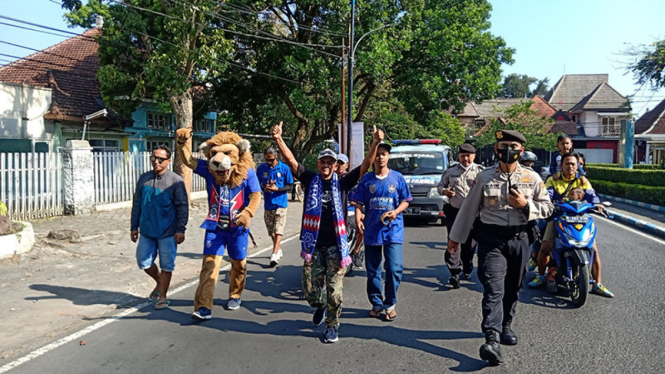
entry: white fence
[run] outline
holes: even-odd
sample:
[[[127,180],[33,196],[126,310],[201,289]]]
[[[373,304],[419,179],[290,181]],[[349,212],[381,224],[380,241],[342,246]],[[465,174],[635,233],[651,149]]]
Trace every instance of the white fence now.
[[[30,220],[54,216],[62,215],[64,211],[63,198],[62,171],[62,154],[58,153],[0,153],[0,200],[7,205],[9,217],[13,220]]]
[[[136,183],[140,175],[152,169],[150,161],[150,152],[120,152],[114,152],[94,153],[93,158],[95,201],[96,205],[131,201],[136,187]],[[192,192],[205,190],[205,180],[201,177],[192,173]]]

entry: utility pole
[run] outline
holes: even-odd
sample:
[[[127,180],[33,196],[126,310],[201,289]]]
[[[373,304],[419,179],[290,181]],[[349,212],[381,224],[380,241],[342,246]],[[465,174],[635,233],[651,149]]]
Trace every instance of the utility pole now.
[[[350,166],[353,167],[358,166],[352,164],[352,129],[353,117],[352,119],[353,111],[353,73],[354,55],[353,57],[354,41],[355,15],[355,0],[351,0],[351,15],[350,19],[349,46],[349,50],[348,57],[349,55],[348,78],[348,105],[347,110],[348,114],[347,119],[347,140],[346,144],[347,148],[347,155],[351,164]]]

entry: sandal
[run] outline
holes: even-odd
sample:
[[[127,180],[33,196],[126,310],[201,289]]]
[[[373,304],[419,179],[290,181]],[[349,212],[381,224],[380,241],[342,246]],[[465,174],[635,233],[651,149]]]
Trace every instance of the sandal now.
[[[388,309],[387,311],[386,309],[385,320],[389,322],[390,322],[394,321],[397,317],[397,314],[395,310],[393,309]]]
[[[158,290],[151,292],[151,293],[147,299],[148,302],[153,303],[157,301],[158,300],[161,293],[162,292]]]
[[[159,310],[168,309],[170,305],[171,300],[166,300],[155,304],[154,307],[155,310]]]
[[[369,312],[369,316],[373,318],[380,318],[382,314],[382,311],[380,310],[373,309]]]

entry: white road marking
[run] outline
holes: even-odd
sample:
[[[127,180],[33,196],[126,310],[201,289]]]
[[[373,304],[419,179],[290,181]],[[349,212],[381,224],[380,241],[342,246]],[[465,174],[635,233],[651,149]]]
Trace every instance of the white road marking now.
[[[151,304],[147,301],[134,307],[129,308],[106,319],[96,323],[36,350],[1,367],[0,368],[0,374],[4,373],[63,345],[101,328],[111,323],[119,320]],[[199,280],[197,279],[180,286],[168,293],[172,295],[197,284]],[[268,247],[251,254],[246,258],[251,258],[256,257],[268,251],[272,250],[272,245]],[[298,237],[299,233],[281,241],[282,245]],[[230,269],[230,263],[219,270],[224,271]]]
[[[661,244],[665,245],[665,241],[662,240],[655,237],[629,227],[624,224],[618,223],[613,221],[613,220],[603,217],[594,217],[594,219],[596,218],[600,218],[604,221],[625,229],[643,237],[648,238]]]

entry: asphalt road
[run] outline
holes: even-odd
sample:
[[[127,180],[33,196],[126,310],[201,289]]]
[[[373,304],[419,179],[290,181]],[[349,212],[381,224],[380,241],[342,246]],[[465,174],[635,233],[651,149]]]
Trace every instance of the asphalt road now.
[[[147,307],[21,364],[10,373],[371,373],[476,371],[505,373],[567,372],[594,373],[661,373],[665,371],[665,291],[661,270],[665,260],[665,242],[642,235],[614,223],[600,221],[598,243],[603,259],[603,283],[617,295],[613,300],[590,294],[587,304],[579,309],[573,308],[567,298],[548,295],[544,290],[523,290],[517,316],[513,326],[520,339],[519,346],[502,348],[506,364],[491,368],[478,358],[478,349],[484,340],[480,332],[481,288],[474,273],[470,282],[463,282],[460,290],[451,290],[445,284],[449,275],[443,263],[445,228],[438,226],[411,226],[406,229],[404,280],[398,294],[398,319],[391,323],[366,317],[370,306],[366,298],[364,272],[355,272],[346,278],[339,343],[322,344],[324,326],[314,327],[311,323],[311,309],[301,297],[300,278],[299,241],[293,240],[284,245],[285,257],[277,269],[267,268],[268,253],[250,259],[247,285],[241,308],[236,311],[224,310],[228,289],[225,274],[220,277],[213,320],[197,323],[190,319],[195,288],[191,287],[172,295],[171,310],[155,311]]]

